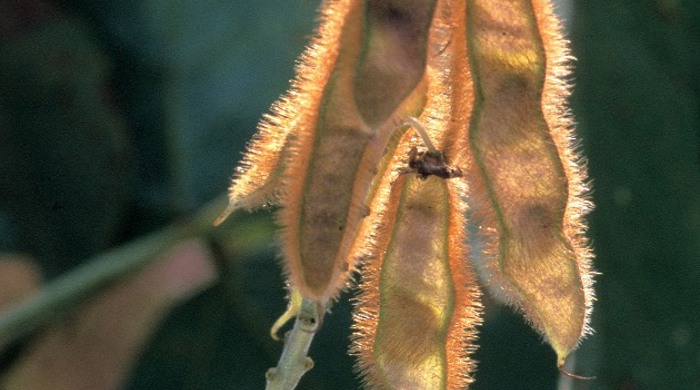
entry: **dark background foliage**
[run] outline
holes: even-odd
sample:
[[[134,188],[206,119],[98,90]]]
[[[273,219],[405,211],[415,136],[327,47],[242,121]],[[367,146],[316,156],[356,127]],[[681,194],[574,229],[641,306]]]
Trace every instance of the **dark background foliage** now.
[[[116,1],[0,0],[0,251],[32,253],[49,281],[92,256],[183,217],[225,190],[230,175],[261,114],[287,87],[295,61],[312,29],[317,1],[132,0]],[[597,335],[586,340],[577,356],[577,373],[599,376],[596,381],[576,383],[577,388],[614,389],[700,388],[700,81],[700,3],[694,0],[592,0],[575,2],[569,26],[576,66],[573,106],[594,186],[595,212],[590,216],[592,240],[597,254],[597,301],[593,324]],[[272,240],[274,228],[270,213],[236,214],[234,223],[256,233],[257,239],[228,237],[210,242],[222,276],[217,284],[171,311],[138,360],[127,387],[131,389],[262,389],[265,369],[275,365],[282,347],[268,337],[268,328],[285,307],[283,284]],[[480,364],[474,389],[546,389],[556,387],[555,356],[515,313],[489,301],[477,356]],[[356,389],[358,385],[347,350],[351,311],[347,293],[327,318],[310,352],[317,365],[303,380],[300,389]]]

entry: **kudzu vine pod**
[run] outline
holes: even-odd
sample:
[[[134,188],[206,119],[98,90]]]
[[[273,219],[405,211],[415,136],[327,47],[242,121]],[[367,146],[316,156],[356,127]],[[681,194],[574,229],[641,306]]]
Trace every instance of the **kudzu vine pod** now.
[[[385,202],[377,228],[381,233],[377,237],[368,260],[364,264],[354,316],[355,330],[351,352],[358,356],[358,366],[367,387],[378,389],[461,389],[471,382],[475,364],[470,355],[475,348],[476,327],[480,322],[480,295],[473,270],[467,258],[464,183],[460,181],[457,167],[448,166],[443,154],[437,151],[432,141],[453,153],[462,142],[453,142],[454,131],[443,131],[451,121],[450,65],[454,46],[449,46],[453,12],[449,2],[440,1],[436,13],[436,31],[431,42],[432,53],[428,68],[429,87],[425,109],[420,119],[405,122],[420,131],[422,141],[413,140],[410,132],[403,137],[390,163],[394,168],[386,171],[380,181],[381,191],[372,204]],[[422,144],[428,147],[428,152],[415,153],[416,147]]]
[[[362,223],[369,211],[367,198],[377,171],[377,166],[397,126],[404,117],[421,113],[425,98],[424,72],[427,59],[427,46],[435,0],[405,1],[383,1],[367,0],[343,2],[343,12],[336,12],[335,17],[343,19],[340,37],[340,50],[322,94],[316,116],[304,124],[290,146],[289,168],[284,177],[285,189],[279,220],[283,228],[282,237],[283,256],[291,284],[305,296],[323,302],[332,299],[345,284],[354,266],[354,259]]]
[[[229,206],[215,223],[221,223],[233,210],[280,202],[284,206],[278,216],[283,229],[281,240],[285,265],[291,284],[305,296],[324,302],[334,297],[345,284],[354,266],[353,259],[363,251],[361,228],[363,219],[368,213],[373,180],[380,160],[396,129],[404,117],[420,114],[424,103],[426,86],[424,80],[428,39],[436,0],[387,1],[365,0],[340,0],[323,2],[320,26],[312,43],[302,56],[290,91],[272,107],[271,114],[265,117],[242,162],[229,190]]]
[[[383,225],[387,231],[378,242],[377,251],[381,255],[365,264],[355,317],[356,329],[353,350],[359,357],[359,367],[369,388],[395,389],[462,389],[470,382],[475,363],[468,356],[473,350],[473,340],[476,334],[475,328],[479,321],[479,295],[474,274],[466,259],[463,204],[455,189],[444,179],[434,176],[422,180],[412,173],[401,175],[393,184],[388,208],[384,214]]]
[[[543,334],[557,352],[559,367],[586,332],[593,297],[590,264],[591,254],[583,234],[586,229],[581,219],[591,206],[586,199],[585,172],[573,148],[572,124],[565,107],[568,90],[566,83],[568,52],[557,21],[548,0],[466,0],[467,54],[474,86],[474,104],[468,139],[473,162],[469,176],[475,215],[488,248],[482,270],[496,295],[520,308],[533,326]]]
[[[300,133],[316,120],[324,87],[328,82],[340,51],[340,36],[350,0],[325,2],[321,10],[319,25],[309,45],[301,55],[296,70],[296,76],[291,84],[290,90],[271,106],[270,113],[264,116],[237,169],[228,191],[229,205],[214,224],[219,224],[234,211],[238,209],[252,209],[269,203],[274,204],[279,202],[279,197],[283,193],[285,172],[292,157],[290,146]]]

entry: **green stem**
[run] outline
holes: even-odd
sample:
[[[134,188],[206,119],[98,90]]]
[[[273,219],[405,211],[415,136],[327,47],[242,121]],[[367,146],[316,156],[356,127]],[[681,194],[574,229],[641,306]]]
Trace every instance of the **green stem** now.
[[[304,297],[301,307],[292,330],[286,335],[284,348],[277,367],[269,369],[266,375],[267,383],[266,390],[294,390],[302,376],[313,367],[314,363],[308,355],[308,351],[311,343],[320,323],[319,303]]]
[[[185,239],[210,233],[213,229],[212,222],[227,203],[226,196],[222,196],[203,207],[193,218],[185,222],[172,225],[97,256],[76,269],[46,285],[36,294],[25,301],[0,313],[0,344],[28,333],[49,322],[68,313],[74,308],[102,289],[135,272],[156,259],[168,249]]]

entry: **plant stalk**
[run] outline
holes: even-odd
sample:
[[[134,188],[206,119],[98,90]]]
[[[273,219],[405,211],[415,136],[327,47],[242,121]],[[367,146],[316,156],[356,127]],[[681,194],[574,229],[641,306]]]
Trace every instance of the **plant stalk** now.
[[[271,368],[267,371],[266,376],[267,383],[266,390],[291,390],[295,389],[302,376],[314,366],[313,360],[308,355],[308,351],[311,343],[320,324],[319,304],[315,301],[304,297],[301,304],[301,307],[296,319],[292,330],[286,334],[284,347],[277,367]]]
[[[214,228],[212,222],[227,203],[226,197],[222,196],[206,205],[192,218],[184,222],[176,223],[143,237],[94,257],[83,265],[44,286],[38,293],[24,301],[0,313],[0,344],[27,334],[42,326],[66,315],[78,305],[93,296],[97,292],[129,275],[134,273],[158,258],[167,250],[185,239],[209,234]]]

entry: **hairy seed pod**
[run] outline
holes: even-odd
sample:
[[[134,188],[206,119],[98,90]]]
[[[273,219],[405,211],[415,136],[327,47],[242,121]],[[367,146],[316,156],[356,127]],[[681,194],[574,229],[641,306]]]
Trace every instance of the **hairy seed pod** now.
[[[310,44],[300,57],[296,70],[296,75],[288,92],[272,105],[270,114],[264,116],[258,126],[258,130],[248,147],[229,188],[229,206],[214,224],[218,225],[232,212],[238,209],[250,209],[270,203],[277,203],[279,196],[283,190],[283,177],[291,156],[290,146],[302,131],[316,121],[324,86],[326,85],[336,62],[340,48],[339,43],[343,23],[350,1],[327,1],[321,9],[319,25]]]
[[[590,206],[583,197],[585,173],[572,149],[572,128],[566,112],[564,101],[568,94],[564,78],[567,73],[565,62],[568,56],[556,19],[547,0],[467,0],[467,49],[475,91],[474,107],[468,136],[473,165],[470,174],[476,215],[483,235],[487,240],[487,253],[484,269],[493,291],[522,310],[527,318],[547,339],[557,353],[560,367],[586,331],[593,293],[589,265],[591,255],[583,236],[584,226],[580,219]]]
[[[399,176],[393,186],[387,211],[382,222],[388,233],[379,240],[377,250],[381,255],[367,264],[363,270],[362,290],[355,313],[356,331],[353,350],[360,357],[359,366],[370,388],[393,389],[461,389],[469,382],[474,363],[468,357],[479,319],[478,292],[474,274],[469,266],[465,266],[464,219],[461,201],[447,181],[433,175],[423,180],[412,174]]]
[[[355,330],[351,352],[358,356],[358,367],[367,386],[374,389],[461,389],[471,382],[474,363],[470,356],[474,349],[475,328],[480,322],[480,296],[473,271],[467,259],[465,220],[464,185],[458,178],[443,179],[437,175],[410,168],[411,159],[406,152],[426,142],[407,135],[401,139],[389,164],[395,168],[386,171],[379,182],[380,192],[373,200],[372,207],[381,202],[385,203],[377,223],[379,232],[369,257],[362,269],[362,280],[354,314]],[[425,109],[419,121],[410,126],[421,126],[430,143],[454,153],[453,131],[443,131],[451,120],[450,67],[454,45],[449,45],[454,15],[449,1],[439,1],[430,44],[431,53],[427,70],[429,85]],[[445,166],[429,172],[443,172]]]
[[[336,16],[343,19],[339,52],[321,96],[316,116],[306,123],[290,145],[289,167],[284,176],[285,190],[279,221],[283,227],[282,238],[283,255],[291,282],[305,296],[322,302],[334,298],[345,283],[354,266],[353,255],[363,219],[368,213],[368,197],[379,162],[397,125],[404,116],[420,114],[425,98],[424,70],[434,1],[424,0],[415,4],[427,4],[410,8],[399,6],[403,3],[367,1],[345,1],[347,11]],[[382,96],[388,103],[375,107],[377,92],[381,85],[399,85],[399,89],[382,91]],[[377,85],[365,85],[369,70],[377,73],[372,76]],[[392,56],[404,65],[397,67],[390,67]],[[407,55],[419,57],[406,62]],[[408,37],[401,34],[406,31],[412,31]],[[422,43],[419,48],[415,47],[417,41]],[[395,13],[403,17],[392,18]]]
[[[364,22],[364,32],[361,56],[356,68],[354,83],[354,95],[357,106],[365,122],[370,126],[380,125],[393,113],[395,109],[416,87],[423,77],[424,71],[427,61],[428,34],[436,2],[435,0],[365,0]]]

